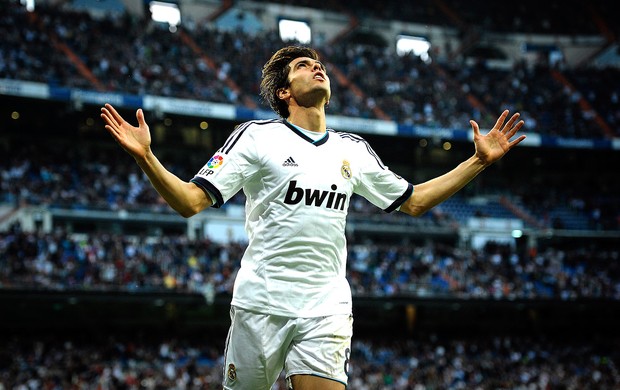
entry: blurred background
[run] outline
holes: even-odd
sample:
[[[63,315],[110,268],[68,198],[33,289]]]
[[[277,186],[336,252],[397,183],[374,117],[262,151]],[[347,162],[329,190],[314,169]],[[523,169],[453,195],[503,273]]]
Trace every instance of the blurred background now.
[[[620,389],[620,183],[620,52],[617,39],[620,14],[613,2],[604,0],[522,1],[514,4],[477,0],[356,1],[106,0],[0,0],[0,313],[0,389],[221,389],[222,359],[232,285],[245,246],[243,193],[221,207],[184,220],[165,204],[130,157],[108,135],[99,116],[100,107],[108,101],[135,124],[135,109],[143,107],[151,127],[154,151],[172,172],[189,181],[240,122],[276,116],[258,96],[262,64],[280,47],[293,43],[310,44],[320,52],[332,81],[332,99],[327,110],[329,128],[361,134],[390,168],[415,184],[444,173],[474,152],[468,119],[475,119],[486,132],[504,109],[520,112],[528,139],[453,197],[419,219],[380,211],[361,198],[353,198],[348,217],[348,275],[353,290],[355,325],[349,387],[354,390],[439,389]],[[282,379],[273,388],[285,389]]]

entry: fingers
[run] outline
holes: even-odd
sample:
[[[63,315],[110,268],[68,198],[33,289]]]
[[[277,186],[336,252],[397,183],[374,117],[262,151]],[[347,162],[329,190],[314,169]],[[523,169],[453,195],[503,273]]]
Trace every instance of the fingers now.
[[[509,143],[509,150],[513,148],[513,147],[517,145],[526,138],[526,135],[521,135],[521,136],[517,138]]]
[[[138,121],[138,123],[140,127],[144,127],[146,126],[146,122],[144,117],[144,113],[142,109],[138,109],[136,112],[136,117]]]
[[[509,110],[505,110],[500,116],[495,124],[494,129],[498,130],[503,134],[509,139],[516,134],[519,130],[524,124],[523,120],[517,122],[518,118],[520,117],[520,113],[516,113],[512,115],[510,119],[504,125],[504,122],[509,114]],[[522,141],[521,138],[517,143]],[[525,136],[522,137],[525,138]]]
[[[503,112],[497,120],[495,126],[492,128],[495,129],[500,130],[502,127],[507,116],[509,112],[508,110],[504,110]]]
[[[496,123],[492,130],[496,130],[505,136],[506,140],[510,140],[524,125],[524,121],[522,120],[518,121],[521,113],[516,113],[511,116],[509,120],[505,123],[507,117],[509,113],[509,110],[504,110],[496,122]],[[474,136],[480,136],[480,130],[478,124],[474,120],[470,120],[470,123],[474,132]],[[514,140],[509,142],[509,148],[511,148],[523,141],[526,137],[524,134]]]
[[[111,104],[107,103],[101,109],[101,117],[107,124],[116,129],[120,128],[125,121],[122,117]],[[141,128],[147,125],[145,120],[144,113],[142,109],[138,109],[136,112],[136,117]]]
[[[519,113],[516,113],[512,115],[512,116],[501,131],[505,132],[507,128],[508,130],[511,129],[516,120],[518,119],[520,115]]]
[[[110,126],[114,127],[118,127],[122,123],[122,118],[120,118],[120,116],[116,111],[110,104],[106,104],[105,106],[101,108],[101,118]],[[119,121],[118,117],[119,118],[121,119],[120,121]]]
[[[524,120],[519,121],[513,128],[512,123],[515,122],[511,118],[510,128],[507,124],[507,129],[508,129],[505,133],[506,137],[509,139],[517,133],[521,128],[524,124]],[[513,115],[514,120],[516,120],[516,117],[515,119]]]
[[[111,117],[116,123],[118,125],[122,124],[125,121],[122,117],[111,104],[107,103],[106,102],[105,107],[105,108],[109,113]],[[104,110],[103,108],[102,111]]]
[[[109,112],[105,111],[102,108],[101,118],[104,120],[106,129],[111,130],[118,128],[118,126],[114,120],[110,116]]]
[[[480,133],[479,127],[477,123],[473,120],[470,120],[470,125],[471,125],[475,136],[478,136]]]
[[[124,121],[123,119],[114,108],[111,104],[106,103],[104,107],[101,108],[101,112],[100,116],[104,121],[106,123],[105,128],[117,141],[122,137],[121,132],[121,126]]]

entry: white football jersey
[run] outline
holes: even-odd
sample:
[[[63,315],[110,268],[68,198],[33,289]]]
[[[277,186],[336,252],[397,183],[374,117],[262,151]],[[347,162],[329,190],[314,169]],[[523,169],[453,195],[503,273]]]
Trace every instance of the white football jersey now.
[[[235,281],[232,304],[248,310],[290,317],[309,317],[352,313],[351,292],[346,276],[346,249],[345,226],[348,206],[353,193],[361,195],[380,208],[388,212],[395,210],[411,195],[413,188],[410,183],[389,170],[365,141],[358,135],[329,129],[323,138],[314,141],[293,125],[282,119],[249,121],[239,125],[224,144],[195,176],[191,181],[210,193],[216,200],[214,207],[220,207],[242,188],[246,196],[246,226],[249,242]]]

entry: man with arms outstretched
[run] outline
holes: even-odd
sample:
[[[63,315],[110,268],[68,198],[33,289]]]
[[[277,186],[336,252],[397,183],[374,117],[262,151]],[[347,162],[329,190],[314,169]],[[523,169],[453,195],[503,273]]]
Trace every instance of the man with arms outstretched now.
[[[475,154],[452,170],[427,182],[414,185],[389,170],[360,135],[327,129],[325,111],[331,95],[330,80],[316,52],[308,47],[291,46],[278,50],[263,67],[261,93],[278,115],[278,119],[249,121],[238,126],[223,145],[188,183],[166,169],[152,152],[149,129],[141,109],[137,111],[138,128],[125,121],[111,105],[106,104],[101,113],[106,129],[134,159],[169,205],[184,217],[190,217],[209,207],[220,207],[241,189],[246,194],[246,226],[249,242],[236,278],[231,305],[231,323],[226,344],[223,389],[269,390],[284,369],[290,387],[295,390],[343,390],[346,386],[353,324],[350,287],[346,279],[346,258],[345,221],[351,196],[356,193],[387,212],[400,211],[415,217],[423,214],[458,191],[525,138],[523,134],[511,141],[523,124],[514,113],[507,122],[508,111],[503,112],[492,129],[485,135],[481,134],[477,122],[470,121],[474,133]]]

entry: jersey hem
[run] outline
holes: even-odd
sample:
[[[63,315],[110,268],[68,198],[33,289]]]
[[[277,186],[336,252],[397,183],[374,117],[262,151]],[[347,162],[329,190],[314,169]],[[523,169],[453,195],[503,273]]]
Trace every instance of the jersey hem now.
[[[224,203],[223,197],[219,190],[211,183],[205,179],[201,177],[195,177],[189,181],[200,187],[204,191],[205,191],[208,197],[210,193],[215,198],[216,202],[211,206],[215,208],[220,208]]]
[[[313,318],[330,316],[337,315],[352,315],[352,307],[348,306],[347,310],[330,312],[326,311],[301,313],[292,312],[281,310],[272,310],[266,307],[266,305],[245,305],[241,304],[233,299],[230,305],[239,308],[243,310],[256,313],[276,316],[290,318]]]
[[[408,186],[405,192],[397,199],[386,209],[384,211],[388,213],[390,213],[397,209],[399,207],[410,197],[413,192],[413,185],[410,183],[408,183]]]

